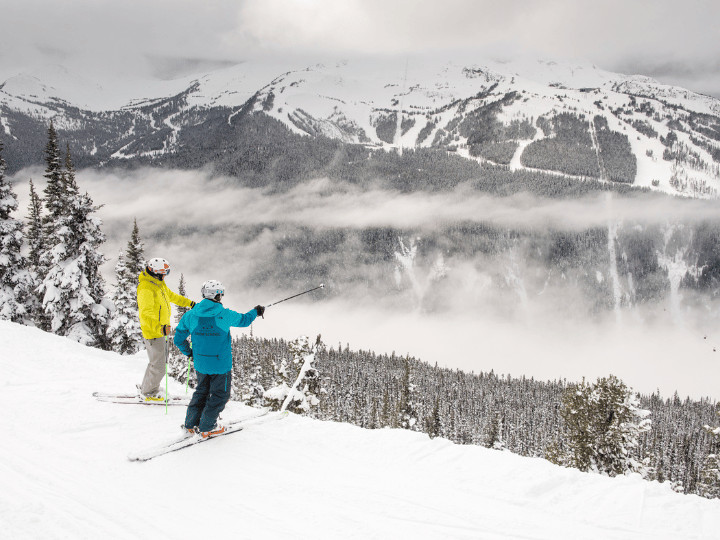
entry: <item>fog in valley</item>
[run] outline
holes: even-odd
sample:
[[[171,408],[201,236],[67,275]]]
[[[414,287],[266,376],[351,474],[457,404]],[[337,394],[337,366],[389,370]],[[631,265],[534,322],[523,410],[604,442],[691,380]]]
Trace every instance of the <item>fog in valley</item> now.
[[[717,220],[718,204],[661,197],[627,198],[602,194],[579,200],[538,200],[525,195],[496,199],[462,185],[452,191],[404,193],[346,185],[319,179],[279,194],[240,186],[237,181],[203,172],[148,169],[133,171],[79,171],[78,184],[102,208],[98,211],[107,240],[102,249],[108,261],[102,269],[110,290],[119,249],[125,251],[136,218],[147,258],[164,256],[173,267],[167,283],[175,291],[183,273],[189,298],[198,301],[201,282],[216,278],[226,285],[225,306],[243,312],[324,284],[326,288],[268,309],[265,320],[253,324],[254,335],[286,338],[321,334],[326,345],[409,355],[440,366],[547,380],[560,378],[575,381],[615,374],[636,390],[648,394],[658,389],[663,396],[720,397],[715,383],[720,375],[719,305],[712,295],[679,285],[686,275],[700,276],[691,254],[699,236]],[[32,178],[40,194],[44,187],[43,170],[24,170],[12,179],[21,203],[18,214],[26,216],[29,196],[28,178]]]

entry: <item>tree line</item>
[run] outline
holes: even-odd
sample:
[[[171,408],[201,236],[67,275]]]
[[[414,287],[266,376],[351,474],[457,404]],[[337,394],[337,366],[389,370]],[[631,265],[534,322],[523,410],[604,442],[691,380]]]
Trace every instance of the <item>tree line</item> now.
[[[604,117],[597,115],[589,122],[581,115],[565,112],[553,116],[550,120],[538,117],[537,125],[548,135],[555,136],[534,141],[525,148],[521,157],[521,162],[524,166],[545,170],[556,170],[575,176],[598,178],[620,183],[633,184],[637,173],[637,159],[633,154],[627,135],[610,130],[607,121]]]
[[[106,260],[99,248],[106,239],[100,228],[101,222],[95,215],[98,208],[87,193],[82,193],[78,185],[69,142],[63,155],[54,126],[49,124],[45,149],[45,177],[48,183],[40,196],[31,179],[27,224],[11,216],[18,208],[17,197],[5,175],[6,167],[0,143],[0,223],[2,235],[0,258],[0,318],[37,327],[45,331],[69,338],[89,346],[125,353],[133,353],[140,349],[142,341],[137,314],[135,291],[138,276],[145,263],[136,223],[125,260],[121,255],[116,270],[119,285],[109,296],[99,268]]]
[[[647,396],[636,393],[615,376],[601,377],[595,382],[542,381],[487,372],[473,373],[431,365],[413,357],[351,350],[349,345],[327,348],[317,337],[316,372],[305,384],[308,401],[315,405],[289,409],[323,421],[346,422],[367,429],[408,429],[461,444],[473,444],[530,457],[543,458],[557,464],[607,476],[636,473],[648,480],[668,482],[674,491],[720,499],[720,474],[717,466],[720,453],[720,428],[716,428],[718,404],[709,400],[681,400],[677,394],[664,400],[657,392]],[[252,406],[278,408],[277,401],[268,390],[281,387],[297,377],[302,365],[296,352],[297,343],[252,337],[252,333],[233,340],[233,399]],[[194,384],[194,375],[182,358],[176,355],[172,374],[181,381]]]
[[[1,258],[3,290],[2,309],[3,319],[35,325],[44,330],[72,338],[82,343],[108,350],[111,346],[107,328],[114,307],[105,297],[104,282],[99,269],[105,259],[98,249],[105,239],[93,214],[98,210],[89,195],[81,193],[75,178],[75,171],[69,144],[63,158],[53,124],[48,129],[48,140],[45,150],[47,184],[41,199],[30,182],[29,224],[26,232],[23,223],[10,217],[9,212],[17,210],[17,199],[9,183],[4,177],[5,163],[0,155],[0,184],[4,193],[3,232],[3,248],[6,256]],[[25,241],[30,249],[27,257],[23,255],[21,249]]]

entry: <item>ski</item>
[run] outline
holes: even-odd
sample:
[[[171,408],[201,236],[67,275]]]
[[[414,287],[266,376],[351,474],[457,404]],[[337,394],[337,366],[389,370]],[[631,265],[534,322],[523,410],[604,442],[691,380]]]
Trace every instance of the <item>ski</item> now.
[[[203,441],[204,440],[193,441],[197,436],[185,432],[184,434],[173,440],[139,452],[129,454],[128,457],[131,461],[146,461],[155,457],[184,448]],[[241,430],[244,425],[253,420],[259,419],[269,414],[269,409],[262,409],[257,413],[232,423],[226,424],[226,431],[223,435]],[[230,430],[231,425],[234,429]]]
[[[136,394],[112,394],[108,393],[94,392],[93,396],[99,401],[126,404],[161,405],[178,405],[187,406],[190,401],[190,397],[183,396],[171,395],[169,401],[144,401]]]
[[[269,410],[264,410],[259,414],[233,422],[226,423],[226,431],[220,435],[204,439],[197,435],[192,435],[186,434],[174,440],[143,451],[128,454],[129,461],[147,461],[156,457],[179,450],[229,434],[238,432],[248,426],[261,424],[273,420],[278,420],[284,418],[289,414],[286,410],[278,413],[269,414]]]

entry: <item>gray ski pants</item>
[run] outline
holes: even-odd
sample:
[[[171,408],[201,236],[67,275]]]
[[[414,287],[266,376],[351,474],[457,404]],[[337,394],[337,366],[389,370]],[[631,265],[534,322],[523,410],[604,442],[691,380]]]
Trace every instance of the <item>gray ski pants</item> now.
[[[149,362],[145,372],[141,387],[141,392],[144,396],[156,393],[165,374],[166,368],[167,343],[164,337],[162,338],[147,339],[143,338],[149,358]]]

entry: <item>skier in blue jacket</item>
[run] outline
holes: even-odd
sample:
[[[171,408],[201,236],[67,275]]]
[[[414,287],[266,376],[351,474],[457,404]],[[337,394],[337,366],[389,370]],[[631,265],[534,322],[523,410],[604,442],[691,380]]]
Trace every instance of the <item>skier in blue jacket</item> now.
[[[259,316],[263,316],[265,308],[259,305],[247,313],[241,314],[223,307],[221,302],[226,288],[218,281],[210,280],[202,285],[201,292],[204,299],[191,310],[184,314],[175,331],[174,342],[183,354],[194,359],[194,364],[197,375],[197,385],[188,408],[183,428],[198,434],[205,439],[225,432],[225,427],[217,422],[219,414],[223,410],[231,395],[232,372],[231,327],[247,327]],[[192,347],[186,340],[191,337]]]

